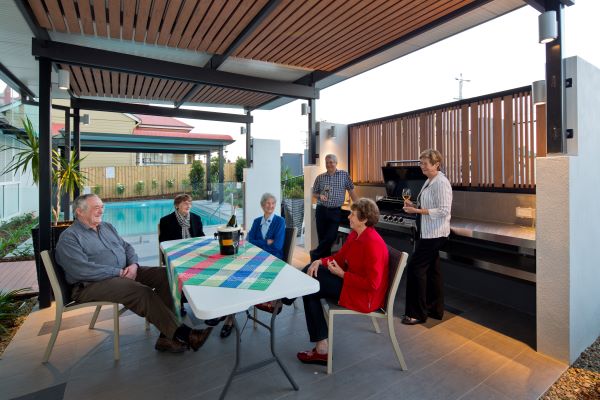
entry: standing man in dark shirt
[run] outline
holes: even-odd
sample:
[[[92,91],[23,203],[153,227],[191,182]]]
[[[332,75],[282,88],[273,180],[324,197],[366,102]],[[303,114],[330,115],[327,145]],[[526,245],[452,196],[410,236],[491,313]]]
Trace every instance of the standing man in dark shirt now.
[[[141,267],[138,263],[138,258],[132,246],[120,237],[112,225],[102,221],[103,204],[100,198],[93,194],[86,194],[75,199],[73,206],[76,220],[60,237],[56,249],[56,261],[64,269],[67,282],[72,285],[72,299],[78,302],[108,301],[120,303],[135,313],[145,318],[162,332],[155,345],[156,350],[177,353],[191,347],[195,352],[204,344],[212,328],[201,330],[192,329],[184,324],[180,325],[173,311],[173,301],[165,268]]]
[[[310,252],[311,258],[311,262],[331,255],[331,247],[336,239],[341,217],[341,207],[344,203],[346,189],[354,203],[358,198],[354,191],[354,185],[347,171],[337,170],[337,157],[333,154],[329,154],[325,157],[326,167],[326,172],[317,176],[313,186],[313,198],[317,199],[316,215],[315,213],[318,242],[318,247]]]

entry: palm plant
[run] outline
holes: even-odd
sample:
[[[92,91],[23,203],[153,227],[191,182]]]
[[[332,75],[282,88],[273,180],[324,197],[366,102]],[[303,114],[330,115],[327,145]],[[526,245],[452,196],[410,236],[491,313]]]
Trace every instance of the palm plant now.
[[[11,149],[17,151],[12,161],[5,169],[2,173],[17,172],[25,173],[29,169],[31,169],[34,185],[39,185],[40,166],[39,157],[39,137],[33,126],[31,121],[28,117],[22,120],[24,128],[25,134],[17,135],[16,140],[21,146],[4,146],[0,147],[0,152]],[[65,158],[61,156],[57,149],[52,149],[52,164],[54,168],[52,179],[57,188],[56,193],[56,205],[53,209],[54,223],[58,222],[60,207],[60,195],[64,192],[72,194],[76,187],[82,188],[87,178],[79,169],[82,159],[76,159],[73,152],[69,161]]]
[[[22,288],[6,292],[0,291],[0,333],[5,333],[14,325],[14,321],[21,315],[21,308],[24,303],[18,301],[17,297],[24,292],[31,288]]]

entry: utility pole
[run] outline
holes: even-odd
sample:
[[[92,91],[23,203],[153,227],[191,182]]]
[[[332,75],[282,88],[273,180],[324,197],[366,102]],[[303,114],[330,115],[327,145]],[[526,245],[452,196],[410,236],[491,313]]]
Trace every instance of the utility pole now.
[[[458,98],[454,98],[457,100],[462,100],[463,98],[462,89],[463,91],[463,83],[465,82],[469,82],[471,81],[467,79],[463,79],[463,76],[461,72],[459,76],[460,77],[455,78],[455,80],[457,80],[459,84],[459,93]]]

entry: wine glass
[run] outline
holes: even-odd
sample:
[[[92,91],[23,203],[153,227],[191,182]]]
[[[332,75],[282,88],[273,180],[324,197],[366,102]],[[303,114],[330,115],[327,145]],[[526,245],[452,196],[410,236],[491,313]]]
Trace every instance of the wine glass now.
[[[322,193],[324,197],[324,201],[328,201],[329,196],[330,192],[330,185],[324,185],[324,188]]]
[[[411,192],[410,188],[403,188],[402,192],[402,196],[405,202],[411,198]]]

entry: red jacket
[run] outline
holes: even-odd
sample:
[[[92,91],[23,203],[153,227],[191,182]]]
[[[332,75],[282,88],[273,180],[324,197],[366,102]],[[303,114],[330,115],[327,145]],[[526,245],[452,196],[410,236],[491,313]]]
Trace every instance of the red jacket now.
[[[345,272],[339,304],[346,308],[361,312],[371,312],[384,306],[388,287],[388,252],[385,242],[373,227],[367,227],[359,237],[355,231],[351,232],[342,248],[333,256],[321,259],[322,265],[326,266],[329,259],[333,258]]]

